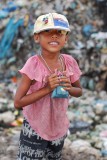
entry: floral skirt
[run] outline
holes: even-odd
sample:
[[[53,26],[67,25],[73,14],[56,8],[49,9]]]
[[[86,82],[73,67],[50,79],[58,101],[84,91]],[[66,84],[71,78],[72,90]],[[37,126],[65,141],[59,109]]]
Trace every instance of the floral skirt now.
[[[61,160],[62,158],[61,159],[61,154],[64,143],[64,141],[66,137],[66,134],[65,136],[60,138],[56,140],[50,141],[45,140],[42,138],[36,133],[35,132],[31,127],[27,121],[28,120],[24,119],[22,128],[20,136],[19,145],[19,149],[18,153],[17,160],[43,160],[41,159],[46,158],[46,160]]]

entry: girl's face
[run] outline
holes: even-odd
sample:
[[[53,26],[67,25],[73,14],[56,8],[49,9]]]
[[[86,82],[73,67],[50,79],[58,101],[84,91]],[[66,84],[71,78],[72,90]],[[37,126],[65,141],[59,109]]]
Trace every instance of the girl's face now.
[[[35,41],[38,41],[36,42],[40,43],[42,50],[42,51],[46,51],[54,53],[60,52],[60,51],[64,46],[68,39],[67,32],[63,30],[47,30],[40,32],[41,33],[35,35],[34,37]]]

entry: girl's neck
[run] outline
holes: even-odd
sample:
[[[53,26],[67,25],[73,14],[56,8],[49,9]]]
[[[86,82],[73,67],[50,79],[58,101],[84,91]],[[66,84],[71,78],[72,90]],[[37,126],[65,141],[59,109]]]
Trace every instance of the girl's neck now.
[[[56,69],[60,71],[64,71],[64,65],[61,57],[59,53],[59,55],[56,55],[56,58],[54,55],[54,60],[52,56],[49,57],[48,55],[40,54],[40,58],[50,72],[51,73],[53,73],[55,70]]]
[[[52,53],[42,52],[41,53],[44,59],[45,58],[47,60],[53,60],[57,61],[59,59],[60,53],[61,52],[56,53]]]

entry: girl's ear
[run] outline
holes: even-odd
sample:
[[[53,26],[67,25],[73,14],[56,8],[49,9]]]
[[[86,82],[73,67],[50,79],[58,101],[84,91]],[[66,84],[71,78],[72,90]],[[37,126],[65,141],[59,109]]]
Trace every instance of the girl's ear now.
[[[39,35],[38,34],[34,34],[34,39],[35,43],[39,43]]]

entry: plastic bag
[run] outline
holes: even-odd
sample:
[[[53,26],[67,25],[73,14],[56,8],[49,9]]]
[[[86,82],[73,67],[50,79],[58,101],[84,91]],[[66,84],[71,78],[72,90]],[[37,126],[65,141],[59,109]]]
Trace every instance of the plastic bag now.
[[[68,91],[65,90],[63,86],[59,86],[55,88],[52,93],[51,97],[54,98],[68,98],[69,94]]]

